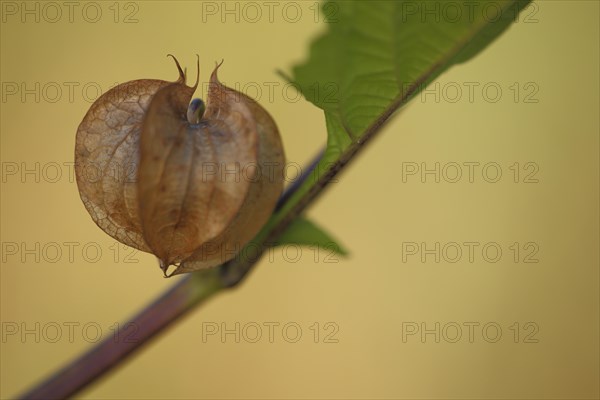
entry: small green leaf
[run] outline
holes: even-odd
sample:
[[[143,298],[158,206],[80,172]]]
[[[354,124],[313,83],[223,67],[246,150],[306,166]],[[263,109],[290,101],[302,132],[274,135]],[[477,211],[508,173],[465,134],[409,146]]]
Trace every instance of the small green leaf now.
[[[293,68],[293,79],[308,100],[326,112],[329,129],[335,118],[335,140],[330,140],[330,144],[340,142],[340,127],[348,142],[357,141],[378,119],[401,106],[451,66],[471,59],[491,43],[506,30],[528,4],[529,0],[480,0],[453,3],[451,13],[438,2],[409,0],[411,1],[326,1],[322,10],[336,10],[336,21],[329,23],[327,32],[312,43],[308,60]]]
[[[309,57],[304,63],[294,66],[292,80],[307,99],[325,112],[328,134],[327,150],[322,164],[333,165],[351,145],[362,140],[368,131],[385,119],[451,66],[471,59],[491,43],[506,30],[531,0],[479,0],[452,4],[452,13],[443,12],[444,8],[427,0],[397,1],[326,1],[322,8],[324,14],[334,9],[336,18],[327,25],[328,30],[311,44]]]
[[[451,2],[452,13],[443,12],[444,2],[433,2],[429,0],[356,1],[325,1],[322,7],[324,15],[336,14],[330,19],[325,31],[310,44],[308,59],[292,68],[292,76],[281,73],[283,77],[298,87],[306,99],[324,111],[327,133],[327,148],[312,178],[303,184],[275,216],[273,224],[327,184],[329,177],[342,168],[371,137],[381,129],[394,113],[440,75],[453,66],[468,61],[487,47],[505,31],[532,0],[476,0],[464,2]]]
[[[317,246],[320,248],[333,251],[337,254],[344,256],[348,255],[348,251],[340,245],[326,232],[321,228],[309,220],[303,217],[298,217],[291,224],[279,237],[274,246],[274,247],[289,244],[294,244],[304,246]]]

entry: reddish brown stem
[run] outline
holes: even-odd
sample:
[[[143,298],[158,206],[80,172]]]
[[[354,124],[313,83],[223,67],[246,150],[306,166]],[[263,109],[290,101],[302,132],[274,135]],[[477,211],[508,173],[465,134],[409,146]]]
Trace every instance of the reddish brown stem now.
[[[221,288],[234,286],[242,280],[245,274],[237,275],[238,281],[223,283],[224,274],[221,270],[214,268],[189,274],[128,322],[124,324],[117,337],[106,338],[92,349],[31,390],[19,397],[23,399],[60,399],[72,396],[92,383],[120,364],[180,318],[218,292]],[[279,200],[277,210],[281,207],[311,174],[323,153],[322,150],[299,178],[284,193]],[[228,270],[226,263],[220,269]],[[253,265],[259,258],[252,260]]]

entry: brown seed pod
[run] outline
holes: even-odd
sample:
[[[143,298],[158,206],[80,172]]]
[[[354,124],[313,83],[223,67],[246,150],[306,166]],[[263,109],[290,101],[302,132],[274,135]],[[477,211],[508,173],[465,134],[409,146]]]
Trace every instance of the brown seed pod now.
[[[200,100],[190,101],[198,83],[191,87],[185,85],[186,76],[174,57],[180,76],[176,82],[146,79],[127,82],[112,89],[97,99],[85,116],[77,131],[75,153],[75,172],[81,198],[86,208],[98,226],[115,239],[127,245],[156,255],[165,274],[170,265],[178,266],[171,275],[215,266],[231,259],[255,236],[270,216],[283,187],[284,152],[276,125],[267,111],[251,98],[221,84],[217,77],[218,64],[210,77],[206,109]]]

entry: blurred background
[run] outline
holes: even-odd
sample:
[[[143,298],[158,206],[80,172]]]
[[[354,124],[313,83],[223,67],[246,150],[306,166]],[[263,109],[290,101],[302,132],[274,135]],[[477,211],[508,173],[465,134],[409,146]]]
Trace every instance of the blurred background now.
[[[591,398],[599,397],[598,298],[599,186],[599,3],[589,1],[537,1],[523,11],[522,18],[472,62],[452,68],[412,102],[307,212],[352,252],[348,259],[307,248],[278,249],[260,263],[240,288],[216,296],[163,334],[141,353],[84,392],[80,398]],[[289,162],[303,166],[326,140],[323,113],[304,100],[275,73],[304,59],[309,41],[326,27],[316,2],[257,2],[136,1],[132,2],[27,2],[2,2],[1,47],[1,100],[2,222],[0,397],[14,397],[106,336],[117,334],[125,320],[177,281],[164,279],[153,256],[125,248],[95,226],[79,198],[72,167],[76,129],[94,99],[116,84],[139,78],[175,80],[178,73],[166,53],[173,53],[194,77],[196,52],[201,56],[201,80],[206,82],[216,61],[226,60],[219,73],[221,81],[257,99],[278,122]]]

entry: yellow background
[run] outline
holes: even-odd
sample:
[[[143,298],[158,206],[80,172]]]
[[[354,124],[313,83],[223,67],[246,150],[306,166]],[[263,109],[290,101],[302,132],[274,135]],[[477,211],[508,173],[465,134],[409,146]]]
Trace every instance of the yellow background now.
[[[598,342],[598,108],[599,4],[594,1],[547,1],[525,11],[534,17],[516,24],[481,55],[439,77],[440,89],[452,82],[498,83],[504,93],[497,103],[486,102],[477,88],[473,104],[464,96],[455,103],[430,97],[415,99],[307,212],[351,250],[350,258],[327,264],[325,254],[304,250],[298,263],[286,262],[281,252],[262,262],[241,288],[219,295],[176,325],[124,366],[80,395],[84,398],[591,398],[599,397]],[[322,113],[304,101],[286,101],[276,69],[287,69],[305,56],[307,41],[324,28],[315,22],[313,1],[297,2],[303,14],[296,24],[284,20],[281,3],[270,22],[265,8],[257,23],[245,21],[241,2],[239,24],[233,15],[206,16],[200,2],[140,1],[134,23],[123,23],[124,16],[135,9],[121,2],[118,23],[114,22],[113,2],[99,2],[103,13],[99,23],[85,22],[80,2],[71,24],[66,13],[55,23],[5,15],[1,30],[1,81],[43,86],[55,81],[64,91],[55,103],[50,85],[37,103],[33,95],[8,95],[1,103],[1,158],[5,166],[72,162],[76,128],[90,105],[81,90],[86,83],[97,83],[104,91],[113,84],[139,78],[176,79],[176,70],[165,54],[173,52],[194,76],[196,52],[201,57],[201,79],[206,81],[215,61],[226,59],[219,76],[227,85],[255,83],[264,90],[260,101],[278,122],[289,161],[304,165],[326,138]],[[65,165],[57,183],[30,175],[5,175],[2,185],[2,242],[44,246],[57,241],[64,251],[57,263],[5,254],[1,270],[1,314],[4,335],[8,326],[74,322],[99,324],[105,335],[177,280],[164,280],[152,255],[135,253],[136,263],[125,263],[123,251],[112,261],[114,241],[95,226],[85,210]],[[56,343],[10,334],[1,342],[1,398],[11,398],[93,345],[76,329],[72,344],[64,334]],[[492,185],[476,174],[474,182],[422,182],[417,175],[401,180],[403,162],[428,163],[498,162],[502,168],[502,180]],[[430,255],[423,264],[417,255],[402,260],[402,243],[497,242],[504,252],[498,263],[486,262],[477,252],[475,262],[435,263]],[[273,344],[264,336],[256,343],[201,336],[206,323],[225,323],[232,329],[236,323],[298,323],[303,337],[296,343],[288,343],[277,328]],[[456,344],[447,340],[452,330],[436,344],[433,335],[402,337],[406,322],[463,326],[463,336]],[[488,343],[477,328],[471,344],[464,322],[497,323],[503,330],[499,342]],[[513,262],[511,243],[537,242],[539,263]],[[514,183],[510,164],[536,162],[538,183]],[[89,242],[102,248],[102,259],[95,263],[84,261],[80,248]],[[524,85],[531,81],[538,87],[537,103],[524,103]],[[538,325],[537,343],[523,343],[527,321]],[[336,343],[323,343],[327,321],[337,324]],[[79,242],[71,263],[63,242]],[[264,82],[279,82],[271,102]],[[509,87],[517,81],[522,91],[516,103]],[[71,103],[65,82],[78,82]],[[519,343],[515,343],[510,326],[520,323]],[[312,324],[320,323],[319,343],[314,343]]]

